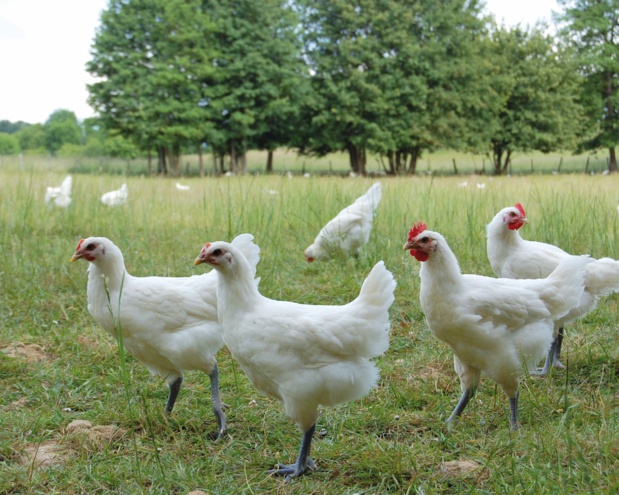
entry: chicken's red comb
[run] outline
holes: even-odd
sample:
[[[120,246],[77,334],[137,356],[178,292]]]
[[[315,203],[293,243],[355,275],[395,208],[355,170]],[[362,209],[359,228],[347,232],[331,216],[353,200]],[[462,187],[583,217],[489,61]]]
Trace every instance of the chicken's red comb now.
[[[423,232],[427,229],[427,224],[421,221],[418,221],[409,231],[408,237],[407,239],[408,241],[412,241],[416,236]]]
[[[81,239],[78,244],[76,248],[76,251],[80,249],[81,246],[85,240],[86,239]]]
[[[526,214],[524,209],[521,203],[516,203],[515,206],[515,208],[517,208],[523,217],[526,217]]]

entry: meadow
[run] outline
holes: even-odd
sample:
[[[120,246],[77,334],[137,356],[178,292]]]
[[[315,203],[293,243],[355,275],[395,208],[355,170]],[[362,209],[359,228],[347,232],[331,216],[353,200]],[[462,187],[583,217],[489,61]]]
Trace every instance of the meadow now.
[[[619,344],[617,337],[617,295],[602,299],[596,310],[569,327],[561,356],[566,368],[545,378],[525,377],[521,386],[519,432],[509,432],[507,398],[491,381],[485,380],[457,426],[449,433],[444,422],[461,395],[449,348],[430,334],[419,304],[419,263],[401,249],[411,224],[420,219],[447,238],[465,273],[492,275],[485,248],[485,225],[499,209],[519,201],[525,206],[530,223],[521,230],[523,237],[553,243],[570,252],[619,258],[619,177],[583,174],[443,177],[381,178],[383,195],[369,243],[359,259],[306,263],[302,253],[325,223],[378,179],[287,175],[182,179],[190,191],[177,191],[173,179],[75,173],[72,203],[68,209],[47,209],[43,199],[46,185],[58,185],[71,167],[0,167],[0,273],[2,317],[0,331],[0,494],[186,494],[197,489],[208,494],[430,494],[434,493],[543,494],[617,493],[619,489]],[[218,354],[222,398],[228,405],[228,436],[216,443],[208,377],[198,372],[188,372],[172,417],[162,415],[168,389],[97,326],[86,310],[86,262],[68,263],[80,238],[96,235],[109,237],[122,249],[128,271],[135,275],[190,276],[209,269],[192,263],[206,241],[229,240],[241,232],[251,232],[262,251],[258,271],[261,292],[268,297],[311,304],[344,304],[356,296],[367,273],[381,259],[397,280],[390,348],[378,361],[381,381],[364,399],[321,411],[311,452],[319,470],[287,484],[266,474],[277,462],[295,459],[301,436],[279,403],[257,393],[225,348]],[[129,185],[129,201],[122,207],[106,208],[97,201],[100,195],[124,183]],[[75,428],[75,420],[88,420],[93,427]]]

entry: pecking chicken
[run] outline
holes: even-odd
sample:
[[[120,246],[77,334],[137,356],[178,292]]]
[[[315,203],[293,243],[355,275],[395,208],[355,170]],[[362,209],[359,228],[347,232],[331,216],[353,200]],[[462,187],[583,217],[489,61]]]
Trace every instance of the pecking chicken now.
[[[59,187],[52,187],[50,186],[46,188],[45,203],[50,206],[54,205],[60,207],[65,208],[69,206],[71,201],[72,175],[67,175]]]
[[[194,264],[207,263],[216,269],[220,275],[218,289],[218,314],[223,333],[224,342],[256,388],[262,392],[283,402],[287,413],[297,423],[303,435],[300,450],[295,464],[280,465],[268,473],[286,477],[286,482],[316,467],[309,454],[320,405],[329,406],[361,398],[377,383],[378,371],[371,359],[381,355],[388,349],[390,324],[388,310],[394,300],[395,280],[382,261],[376,264],[364,282],[357,298],[344,306],[310,305],[269,299],[261,295],[253,281],[251,266],[235,245],[220,241],[206,244]]]
[[[360,250],[369,240],[374,215],[382,197],[382,187],[380,182],[375,182],[368,191],[349,206],[345,208],[322,228],[312,244],[305,251],[306,261],[311,262],[318,260],[326,260],[333,256],[340,255],[347,257],[359,255]]]
[[[573,256],[554,245],[522,239],[518,231],[528,221],[522,204],[518,203],[514,206],[502,209],[487,226],[487,254],[493,270],[500,277],[519,279],[547,277],[562,260]],[[586,266],[585,277],[585,290],[578,305],[565,315],[556,319],[553,343],[549,349],[543,369],[536,374],[547,375],[551,366],[561,368],[560,355],[564,332],[564,325],[586,314],[594,309],[600,297],[614,292],[619,291],[619,262],[609,258],[594,259]]]
[[[128,195],[128,189],[127,184],[123,183],[120,189],[111,191],[104,193],[101,197],[101,201],[104,205],[109,206],[118,206],[123,205],[127,201]]]
[[[586,256],[566,258],[547,279],[519,280],[462,274],[456,257],[441,234],[427,230],[425,223],[419,222],[410,229],[404,249],[422,263],[420,271],[420,302],[432,333],[448,344],[454,353],[454,368],[461,381],[462,396],[447,422],[451,426],[460,415],[475,392],[482,374],[499,384],[509,399],[511,430],[518,429],[518,415],[519,379],[526,369],[531,369],[540,360],[551,344],[555,319],[561,317],[577,305],[584,289],[584,270],[590,259]]]
[[[135,277],[127,273],[121,251],[113,242],[104,237],[90,237],[80,241],[71,260],[85,259],[89,262],[87,291],[89,312],[106,331],[119,340],[132,355],[147,367],[152,374],[161,376],[166,380],[169,388],[169,395],[165,408],[165,413],[171,413],[182,384],[184,371],[201,370],[208,374],[211,382],[212,406],[219,427],[218,438],[222,437],[226,430],[226,420],[219,392],[217,363],[215,355],[223,345],[221,330],[217,317],[217,290],[218,278],[216,273],[187,277]],[[242,233],[231,242],[245,258],[251,278],[259,259],[259,247],[253,243],[253,235]]]

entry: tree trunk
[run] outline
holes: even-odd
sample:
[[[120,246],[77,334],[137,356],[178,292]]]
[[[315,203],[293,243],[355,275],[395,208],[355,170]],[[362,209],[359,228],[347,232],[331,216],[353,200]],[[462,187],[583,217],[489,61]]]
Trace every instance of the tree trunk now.
[[[349,154],[349,159],[352,172],[362,175],[366,175],[366,150],[362,147],[358,147],[351,143],[346,144],[346,149]]]
[[[152,176],[152,151],[151,146],[148,146],[147,153],[147,157],[148,175],[151,176]]]
[[[416,146],[411,150],[407,174],[412,175],[416,175],[416,169],[418,161],[421,156],[421,148],[418,146]]]
[[[273,150],[268,150],[266,168],[266,173],[268,174],[272,174],[273,172]]]
[[[614,107],[613,97],[615,93],[615,87],[613,83],[614,75],[611,71],[607,71],[606,76],[606,115],[607,125],[609,129],[616,125],[615,106]],[[616,155],[614,147],[609,147],[609,154],[608,171],[612,173],[618,171]]]
[[[246,153],[243,152],[238,156],[239,174],[243,175],[246,174],[247,170],[247,157]]]
[[[618,171],[617,161],[615,149],[614,147],[610,147],[609,150],[609,159],[608,168],[609,172],[613,173]]]
[[[203,153],[201,144],[199,144],[198,147],[199,170],[199,174],[200,178],[205,176],[204,166]]]
[[[230,162],[231,172],[235,174],[237,173],[238,164],[237,163],[237,155],[233,139],[232,141],[231,139],[229,148],[230,156]]]
[[[166,151],[165,147],[161,146],[157,146],[158,159],[157,174],[166,175],[168,171],[166,161]]]
[[[498,143],[494,143],[493,146],[492,156],[494,168],[494,175],[497,176],[504,174],[507,171],[511,161],[511,150],[504,149],[502,145]]]
[[[180,148],[177,144],[173,144],[171,148],[167,148],[170,167],[173,177],[178,177],[180,174]]]

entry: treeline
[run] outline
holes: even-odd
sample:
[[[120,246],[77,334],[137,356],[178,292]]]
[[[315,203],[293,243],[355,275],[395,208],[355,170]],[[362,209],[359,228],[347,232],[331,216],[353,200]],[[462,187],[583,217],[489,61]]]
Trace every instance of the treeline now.
[[[209,149],[220,171],[245,172],[247,150],[273,150],[286,146],[304,154],[321,156],[338,151],[348,152],[352,172],[365,174],[367,153],[380,154],[387,174],[414,174],[421,155],[439,147],[489,154],[495,175],[507,171],[513,152],[608,149],[610,171],[618,170],[614,148],[619,141],[619,0],[558,0],[563,10],[557,18],[561,30],[551,36],[543,26],[513,29],[499,25],[482,14],[483,3],[475,0],[211,0],[110,0],[94,39],[88,70],[99,81],[90,86],[90,102],[100,115],[95,127],[108,138],[117,137],[149,156],[156,172],[178,174],[182,152],[198,153],[203,173],[202,151]]]

